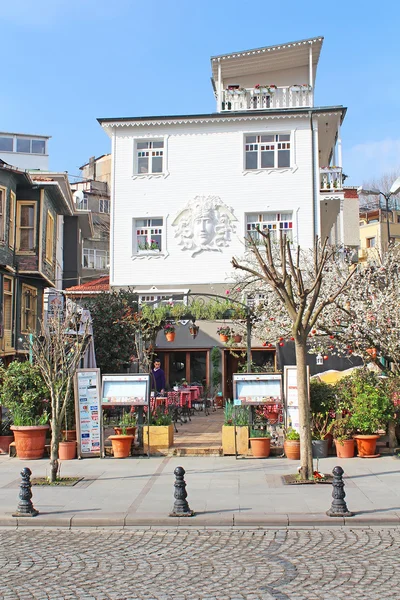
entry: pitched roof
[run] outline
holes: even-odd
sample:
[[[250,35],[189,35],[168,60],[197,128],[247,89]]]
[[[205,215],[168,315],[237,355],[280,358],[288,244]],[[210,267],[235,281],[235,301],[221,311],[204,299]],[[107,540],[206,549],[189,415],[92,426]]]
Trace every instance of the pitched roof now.
[[[109,275],[75,286],[65,289],[65,294],[80,294],[78,295],[92,294],[104,292],[109,292],[110,290]]]

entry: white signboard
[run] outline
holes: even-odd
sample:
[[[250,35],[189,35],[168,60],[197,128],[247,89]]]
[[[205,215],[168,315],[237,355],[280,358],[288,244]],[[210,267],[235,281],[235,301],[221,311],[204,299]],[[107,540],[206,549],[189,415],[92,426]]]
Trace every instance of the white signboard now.
[[[299,432],[300,428],[299,419],[298,396],[297,375],[297,366],[284,366],[284,390],[285,406],[286,418],[285,420],[286,428],[292,428]],[[307,374],[309,380],[309,368],[307,365]]]
[[[102,419],[100,375],[100,370],[96,368],[88,369],[78,369],[75,376],[75,406],[78,444],[78,457],[81,458],[92,456],[101,456]]]
[[[256,405],[276,403],[280,403],[282,395],[281,390],[281,374],[254,374],[233,374],[234,394],[234,405],[247,405],[251,404]]]
[[[122,405],[145,406],[149,405],[150,389],[150,374],[127,374],[125,375],[104,375],[102,379],[103,386],[102,391],[102,401],[103,405]]]

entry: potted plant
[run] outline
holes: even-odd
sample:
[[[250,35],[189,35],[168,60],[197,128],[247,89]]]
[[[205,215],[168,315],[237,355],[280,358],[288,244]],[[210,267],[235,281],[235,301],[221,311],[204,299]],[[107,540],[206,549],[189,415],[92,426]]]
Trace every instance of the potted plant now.
[[[58,456],[59,460],[71,460],[76,458],[76,450],[77,444],[76,440],[67,439],[67,437],[63,435],[63,439],[59,443],[58,452]],[[66,431],[68,436],[69,431]]]
[[[228,342],[229,338],[231,334],[231,329],[229,326],[225,325],[218,328],[217,329],[217,333],[219,336],[221,341],[224,342]]]
[[[293,92],[299,92],[301,88],[300,85],[296,84],[290,86],[290,90]]]
[[[250,445],[252,452],[254,458],[268,458],[270,454],[270,450],[271,436],[269,432],[265,429],[253,429],[253,427],[250,431]]]
[[[124,432],[126,435],[130,435],[135,436],[136,432],[137,414],[131,412],[127,412],[122,415],[118,425],[114,427],[114,431],[116,435],[120,435]]]
[[[175,339],[175,327],[173,324],[169,323],[168,323],[164,325],[164,333],[167,341],[169,342],[173,342]]]
[[[378,431],[386,428],[389,420],[392,414],[392,407],[390,399],[385,392],[382,385],[377,387],[365,382],[362,389],[353,399],[351,410],[350,424],[357,433],[354,437],[357,442],[358,455],[362,457],[376,457],[376,444],[379,437]]]
[[[333,424],[332,420],[334,417],[336,406],[336,396],[334,386],[328,384],[324,382],[316,380],[312,380],[310,383],[310,406],[314,427],[314,431],[313,432],[315,441],[328,439],[328,451],[333,447],[333,436],[331,432]],[[323,435],[321,428],[324,424],[324,421],[327,415],[329,415],[329,419],[326,419],[325,427],[326,431]],[[321,444],[314,444],[314,446],[324,446]],[[327,426],[332,423],[329,428]]]
[[[249,408],[245,406],[234,406],[231,402],[227,402],[224,409],[224,424],[222,428],[222,439],[223,455],[231,455],[235,454],[235,424],[236,426],[236,450],[238,454],[247,455],[249,444]]]
[[[10,428],[14,433],[17,456],[21,459],[39,459],[43,457],[46,440],[46,435],[49,428],[48,422],[49,418],[46,408],[48,404],[47,397],[48,392],[38,367],[28,362],[13,361],[6,369],[2,367],[1,372],[2,383],[0,389],[3,405],[9,410],[13,423]]]
[[[173,446],[174,438],[174,432],[171,415],[167,413],[166,414],[162,408],[157,408],[152,414],[150,420],[150,424],[143,427],[143,441],[144,451],[154,455],[163,455],[168,453],[169,448]]]
[[[300,460],[300,437],[299,433],[295,430],[290,427],[286,432],[285,436],[284,447],[284,452],[287,458],[293,460]]]
[[[334,422],[328,413],[313,413],[312,418],[312,446],[313,458],[326,458],[328,455],[328,449],[329,441],[327,436],[333,428]]]
[[[333,429],[337,457],[342,458],[350,458],[354,457],[354,448],[353,429],[350,422],[350,415],[348,414],[336,418]]]
[[[3,417],[0,426],[0,454],[9,454],[9,448],[10,444],[14,441],[14,436],[11,430],[12,420],[9,414],[8,416]]]
[[[109,436],[108,438],[111,442],[113,451],[114,458],[127,458],[130,452],[132,443],[134,439],[134,435],[128,435],[126,426],[121,426],[121,433]]]
[[[231,333],[231,338],[234,343],[240,343],[242,340],[242,335],[241,335],[237,333],[232,330]]]
[[[63,442],[76,442],[76,437],[75,414],[75,408],[74,395],[71,393],[67,403],[64,422],[65,429],[62,430]]]

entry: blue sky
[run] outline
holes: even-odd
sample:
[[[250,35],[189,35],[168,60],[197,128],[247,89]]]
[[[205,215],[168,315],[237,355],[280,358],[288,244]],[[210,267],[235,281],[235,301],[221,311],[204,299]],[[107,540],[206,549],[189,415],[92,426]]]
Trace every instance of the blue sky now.
[[[1,9],[2,33],[2,84],[0,88],[1,130],[51,135],[50,148],[50,168],[79,175],[78,167],[94,155],[98,156],[109,151],[109,140],[96,121],[97,117],[133,116],[211,112],[216,108],[210,84],[210,56],[317,36],[325,36],[317,76],[316,105],[343,105],[349,108],[342,133],[344,170],[351,177],[345,184],[355,185],[400,166],[400,80],[399,73],[400,5],[397,1],[363,2],[352,0],[323,3],[319,1],[251,2],[233,0],[229,2],[176,0],[165,2],[157,0],[20,0],[3,1]]]

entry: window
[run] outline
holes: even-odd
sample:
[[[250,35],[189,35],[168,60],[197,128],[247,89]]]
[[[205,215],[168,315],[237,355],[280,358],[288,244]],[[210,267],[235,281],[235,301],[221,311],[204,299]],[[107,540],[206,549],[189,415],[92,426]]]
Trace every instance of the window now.
[[[21,332],[26,333],[36,330],[37,310],[37,292],[36,288],[31,287],[27,285],[23,284],[22,287],[21,312]]]
[[[153,140],[141,141],[137,140],[135,150],[135,173],[139,174],[148,174],[163,173],[164,140]]]
[[[149,219],[138,219],[134,220],[134,246],[133,251],[134,253],[153,252],[161,252],[163,249],[163,218],[151,218]]]
[[[366,247],[369,248],[374,248],[376,245],[376,238],[374,237],[370,237],[372,238],[366,238]]]
[[[9,236],[8,234],[9,246],[10,248],[14,248],[15,244],[15,217],[16,199],[16,195],[12,190],[10,193],[10,202],[9,225]]]
[[[35,252],[35,226],[36,222],[35,213],[35,209],[36,203],[24,201],[19,201],[17,204],[17,251],[22,252]]]
[[[31,139],[23,137],[19,138],[17,136],[16,152],[22,153],[45,154],[45,147],[46,145],[45,140],[41,140]]]
[[[13,152],[13,138],[11,137],[0,137],[0,151],[7,152]]]
[[[108,269],[109,263],[109,252],[105,250],[83,248],[83,267],[93,269],[100,269],[104,270]]]
[[[109,213],[110,211],[110,201],[108,200],[100,199],[99,202],[99,212],[102,213]]]
[[[54,245],[54,218],[50,212],[47,213],[46,230],[46,244],[45,255],[46,259],[49,263],[53,263]]]
[[[87,196],[83,195],[83,197],[79,197],[78,194],[76,197],[75,195],[76,205],[76,209],[79,210],[88,210],[88,200]]]
[[[263,238],[257,230],[265,231],[269,230],[272,240],[277,241],[279,240],[278,232],[281,231],[293,242],[293,231],[292,212],[277,213],[267,212],[269,213],[255,214],[246,214],[246,235],[251,237],[258,243],[262,243]]]
[[[252,170],[290,167],[290,134],[270,134],[266,135],[245,135],[245,170]]]
[[[3,282],[3,316],[4,330],[3,334],[4,340],[4,344],[3,349],[11,348],[12,346],[13,315],[13,279],[4,275]]]
[[[400,225],[400,215],[397,215],[397,223],[399,223]]]
[[[5,221],[6,221],[5,217],[6,203],[7,193],[7,189],[3,187],[0,187],[0,242],[4,242],[5,238]]]

